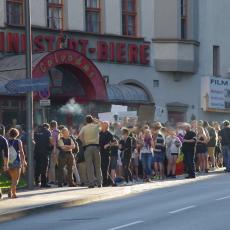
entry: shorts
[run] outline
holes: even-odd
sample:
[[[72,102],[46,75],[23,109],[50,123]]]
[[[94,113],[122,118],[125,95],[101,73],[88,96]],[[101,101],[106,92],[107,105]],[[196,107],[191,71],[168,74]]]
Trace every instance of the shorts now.
[[[208,154],[209,156],[213,156],[215,153],[215,147],[208,147]]]
[[[118,163],[117,165],[118,157],[112,156],[110,160],[110,169],[112,170],[116,170],[117,168]]]
[[[164,161],[164,154],[161,152],[154,152],[153,162],[156,163],[163,163]]]
[[[180,154],[176,153],[171,153],[171,156],[178,156]]]

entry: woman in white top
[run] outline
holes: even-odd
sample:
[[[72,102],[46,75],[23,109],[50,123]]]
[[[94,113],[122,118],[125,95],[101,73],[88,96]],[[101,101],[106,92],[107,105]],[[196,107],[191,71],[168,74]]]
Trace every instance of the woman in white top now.
[[[167,177],[176,178],[176,173],[175,175],[176,169],[176,163],[178,156],[180,152],[180,147],[181,149],[182,144],[179,138],[177,137],[176,132],[173,128],[168,128],[167,133],[168,131],[168,135],[166,139],[166,146],[168,159],[167,176]]]

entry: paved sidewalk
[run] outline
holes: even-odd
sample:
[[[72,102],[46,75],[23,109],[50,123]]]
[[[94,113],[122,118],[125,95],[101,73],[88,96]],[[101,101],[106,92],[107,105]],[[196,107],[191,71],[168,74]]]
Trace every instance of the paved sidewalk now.
[[[12,220],[18,218],[32,214],[44,211],[48,211],[53,209],[69,207],[77,206],[94,202],[111,199],[119,198],[137,193],[145,192],[150,190],[164,188],[186,184],[208,179],[214,177],[216,177],[220,174],[216,171],[215,173],[211,173],[203,176],[199,176],[195,179],[191,179],[187,180],[182,177],[176,180],[155,181],[151,183],[137,184],[130,186],[99,188],[90,189],[82,187],[70,188],[66,187],[60,188],[38,189],[30,191],[18,191],[18,199],[6,199],[6,194],[4,199],[0,201],[0,222]]]

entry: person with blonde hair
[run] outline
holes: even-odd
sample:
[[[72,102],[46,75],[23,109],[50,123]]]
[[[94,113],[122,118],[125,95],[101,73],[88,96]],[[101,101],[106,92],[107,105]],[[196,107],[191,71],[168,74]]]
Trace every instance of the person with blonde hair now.
[[[207,167],[208,158],[207,149],[207,143],[208,139],[204,129],[202,126],[198,126],[197,129],[197,139],[196,152],[198,160],[200,171],[201,172],[203,173],[208,172]]]
[[[27,166],[21,140],[17,139],[18,135],[19,137],[19,132],[17,129],[13,128],[11,128],[8,133],[8,137],[9,137],[8,141],[9,147],[9,168],[8,172],[10,176],[11,180],[11,187],[9,191],[8,196],[10,198],[17,198],[16,192],[16,188],[19,181],[22,169]]]

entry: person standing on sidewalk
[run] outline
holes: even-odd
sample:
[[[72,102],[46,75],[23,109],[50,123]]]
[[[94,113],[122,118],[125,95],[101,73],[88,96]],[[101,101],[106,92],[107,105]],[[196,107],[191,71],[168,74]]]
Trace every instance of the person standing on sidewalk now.
[[[124,173],[125,181],[125,185],[132,185],[133,181],[133,179],[130,167],[131,163],[132,149],[132,137],[128,134],[130,134],[128,129],[126,128],[122,128],[122,138],[120,142],[120,148],[123,154],[122,155],[122,164]]]
[[[189,123],[185,124],[185,129],[186,133],[183,140],[182,149],[183,154],[184,152],[185,164],[188,171],[188,175],[186,178],[186,179],[195,178],[195,154],[196,138],[196,134],[195,132],[191,130],[191,127]]]
[[[5,127],[2,125],[0,125],[0,176],[2,172],[6,172],[8,170],[9,156],[9,152],[8,143],[6,139],[4,138],[5,132]],[[2,197],[2,192],[0,187],[0,200]]]
[[[9,191],[8,196],[10,198],[17,198],[16,193],[16,187],[19,181],[21,173],[27,165],[25,158],[25,155],[23,150],[22,141],[19,139],[17,139],[19,135],[19,131],[17,129],[13,128],[12,127],[9,131],[8,135],[9,137],[8,141],[9,145],[9,168],[8,172],[10,176],[11,180],[11,187]]]
[[[101,130],[99,140],[100,151],[101,157],[101,167],[103,179],[103,187],[109,186],[112,182],[112,181],[109,176],[110,155],[110,146],[112,139],[113,141],[113,136],[111,132],[109,130],[109,123],[107,122],[102,122],[101,126]]]
[[[61,133],[61,137],[58,141],[58,146],[60,149],[59,155],[58,158],[58,187],[62,187],[63,185],[63,181],[64,169],[65,165],[67,169],[67,178],[69,187],[75,187],[75,185],[73,180],[73,176],[74,156],[72,152],[72,151],[75,147],[74,141],[73,140],[70,136],[70,134],[68,128],[64,127],[66,128],[62,128]]]
[[[94,119],[91,115],[87,115],[86,118],[86,125],[81,128],[79,135],[79,137],[84,145],[85,151],[85,160],[87,169],[87,173],[89,182],[89,188],[94,188],[95,186],[95,177],[96,175],[97,185],[99,187],[103,186],[102,185],[102,180],[101,162],[101,158],[99,148],[99,143],[100,123],[102,123],[98,120]]]
[[[206,130],[207,129],[209,136],[209,140],[207,144],[208,150],[208,155],[210,160],[210,164],[211,168],[209,169],[215,170],[216,165],[215,152],[215,148],[217,144],[217,135],[215,129],[206,121],[203,122],[203,126]]]
[[[223,128],[219,131],[218,135],[221,143],[221,148],[224,160],[223,158],[223,161],[224,167],[226,167],[226,172],[230,172],[230,122],[227,120],[223,122]]]
[[[55,184],[56,180],[56,170],[58,154],[58,150],[57,145],[59,137],[60,132],[57,127],[59,127],[58,126],[57,122],[53,120],[53,121],[50,122],[51,136],[52,139],[53,149],[50,156],[49,169],[49,174],[48,172],[49,178],[49,184]]]
[[[51,153],[52,149],[52,139],[49,124],[45,123],[38,130],[34,135],[35,147],[34,151],[35,155],[35,182],[38,187],[39,183],[39,178],[41,175],[41,186],[42,188],[46,188],[51,187],[46,183],[48,182],[47,178],[49,159],[49,157]]]

